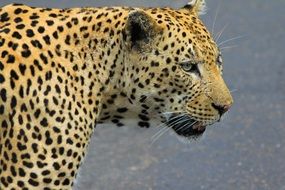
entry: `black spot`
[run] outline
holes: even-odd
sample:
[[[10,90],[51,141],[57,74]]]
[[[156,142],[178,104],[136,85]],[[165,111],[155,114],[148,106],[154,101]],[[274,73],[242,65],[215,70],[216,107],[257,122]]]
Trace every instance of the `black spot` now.
[[[168,57],[166,60],[166,63],[169,64],[171,63],[171,58]]]
[[[127,112],[129,110],[125,107],[123,108],[119,108],[118,107],[117,112],[122,113]]]
[[[22,18],[18,17],[14,19],[15,24],[16,23],[19,23],[23,21]]]
[[[53,34],[53,37],[56,39],[58,39],[58,32],[56,30]]]
[[[20,30],[25,28],[25,25],[24,24],[20,24],[15,27]]]
[[[48,60],[46,56],[45,55],[41,53],[40,56],[41,60],[46,64],[48,64]]]
[[[18,141],[17,146],[19,151],[22,151],[27,149],[27,146],[22,144],[19,142]]]
[[[69,137],[66,141],[67,144],[71,144],[72,146],[73,142]]]
[[[53,141],[51,138],[47,138],[46,141],[46,145],[51,145]]]
[[[22,85],[20,87],[19,94],[21,98],[24,98],[24,89]]]
[[[29,17],[31,20],[35,20],[39,18],[39,16],[35,14]]]
[[[47,164],[40,162],[42,161],[37,161],[37,166],[40,168],[44,168]],[[35,153],[37,153],[36,151]]]
[[[60,165],[56,162],[54,162],[53,166],[55,170],[59,170],[60,169]]]
[[[15,8],[14,14],[18,15],[19,14],[23,11],[22,10],[21,8],[17,8],[16,10]]]
[[[59,86],[56,84],[55,87],[57,93],[60,94],[61,94],[61,90]]]
[[[29,184],[36,187],[37,186],[39,186],[39,182],[36,181],[32,179],[29,179],[28,182]]]
[[[26,112],[27,110],[27,108],[25,104],[22,104],[21,107],[21,112]]]
[[[4,58],[8,55],[8,51],[4,50],[3,52],[2,50],[1,57]]]
[[[15,31],[12,35],[12,37],[16,38],[17,39],[21,39],[22,37],[19,32]]]
[[[43,69],[38,60],[34,60],[34,64],[41,72]]]
[[[24,170],[25,169],[19,168],[19,174],[21,177],[25,177],[26,173]],[[16,158],[15,157],[15,159],[16,159]],[[16,163],[17,163],[17,162],[16,161]]]
[[[10,31],[10,29],[9,28],[5,28],[0,31],[1,32],[8,34]]]
[[[50,42],[50,37],[47,35],[43,37],[44,40],[47,45],[48,45],[52,44]]]
[[[30,177],[36,179],[38,177],[37,174],[36,174],[32,172],[31,174],[30,172]]]
[[[8,58],[7,63],[14,63],[15,61],[15,56],[13,55],[9,55]]]
[[[46,81],[53,79],[52,78],[52,72],[50,71],[48,71],[45,76]]]
[[[4,76],[0,73],[0,83],[4,83],[5,81],[5,80]]]
[[[50,171],[48,170],[44,170],[42,173],[43,176],[49,175],[50,173]]]
[[[144,85],[142,83],[138,83],[138,87],[143,88],[144,88]]]
[[[141,120],[138,124],[139,126],[145,128],[143,127],[148,128],[150,127],[150,124],[147,122],[143,122]]]
[[[39,34],[40,33],[44,33],[45,29],[45,28],[40,26],[38,29]]]
[[[0,22],[4,22],[9,21],[8,13],[6,12],[1,15],[0,16]]]
[[[41,112],[40,109],[37,109],[34,114],[35,118],[38,118]]]
[[[49,84],[44,92],[44,95],[47,96],[51,90],[51,86],[50,88]]]
[[[153,67],[158,67],[159,66],[159,62],[153,61],[151,63],[152,68]]]
[[[149,121],[149,119],[146,115],[140,114],[139,113],[139,118],[144,121]]]
[[[0,47],[4,45],[5,43],[5,39],[0,39],[1,40],[0,43]],[[7,45],[10,47],[11,47],[9,44]]]
[[[24,182],[22,181],[18,181],[17,183],[18,187],[23,188],[24,186]]]
[[[31,55],[31,51],[28,49],[24,49],[21,53],[22,56],[26,58],[27,58]]]
[[[63,32],[64,28],[62,26],[58,26],[57,28],[59,32]]]
[[[56,133],[60,133],[60,129],[56,127],[53,127],[53,131]]]
[[[4,66],[2,62],[0,60],[0,70],[3,70],[4,68]]]
[[[19,78],[18,74],[13,70],[11,70],[10,73],[11,80],[12,79],[18,80]]]
[[[27,66],[23,64],[19,64],[19,69],[22,75],[26,74],[25,73],[26,67]]]
[[[43,181],[44,183],[48,183],[48,184],[52,182],[52,179],[50,178],[44,178]]]
[[[67,178],[63,181],[62,185],[69,185],[70,184],[70,180]]]
[[[165,52],[168,48],[168,45],[165,45],[163,49]]]
[[[37,40],[32,40],[31,43],[34,47],[41,49],[42,49],[42,44]]]
[[[31,25],[34,29],[35,25],[36,27],[39,22],[40,21],[34,20],[33,20],[31,24]]]
[[[66,44],[69,45],[70,45],[70,38],[71,40],[70,35],[67,35],[65,41]]]
[[[46,118],[43,118],[40,123],[43,127],[47,127],[48,126],[48,122]]]
[[[34,30],[28,29],[26,32],[27,37],[33,37],[35,35],[33,31]]]
[[[15,96],[14,95],[11,99],[11,105],[10,103],[11,109],[15,108],[17,104],[17,100]]]
[[[5,110],[4,105],[0,105],[0,115],[4,114]],[[2,127],[3,127],[3,126],[2,125]]]
[[[67,24],[66,24],[68,28],[71,28],[72,26],[71,22],[67,22]]]
[[[33,168],[33,166],[34,166],[32,162],[23,161],[23,165],[29,168]]]
[[[52,13],[48,15],[50,16],[48,17],[56,18],[58,16],[56,14]]]
[[[51,20],[47,20],[46,22],[48,26],[52,26],[54,23],[55,22]]]
[[[38,144],[34,143],[32,145],[33,152],[36,153],[38,152]]]
[[[18,45],[17,43],[14,43],[10,41],[8,44],[8,46],[14,50],[15,51],[17,49]]]

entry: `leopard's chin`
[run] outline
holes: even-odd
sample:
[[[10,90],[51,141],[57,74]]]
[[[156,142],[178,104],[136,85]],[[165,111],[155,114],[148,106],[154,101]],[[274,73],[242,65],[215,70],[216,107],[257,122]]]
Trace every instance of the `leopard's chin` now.
[[[206,125],[199,121],[197,121],[187,116],[183,115],[182,116],[176,115],[177,116],[172,116],[167,123],[168,127],[171,127],[175,132],[178,135],[186,138],[193,137],[195,138],[201,136],[206,130]]]

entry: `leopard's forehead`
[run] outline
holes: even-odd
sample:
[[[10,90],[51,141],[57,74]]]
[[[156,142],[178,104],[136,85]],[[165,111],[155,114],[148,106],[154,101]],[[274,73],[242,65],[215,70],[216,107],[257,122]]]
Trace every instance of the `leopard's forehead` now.
[[[168,46],[174,46],[172,47],[182,48],[179,46],[183,46],[189,54],[186,56],[195,57],[198,59],[204,58],[213,62],[219,54],[219,50],[217,45],[212,36],[212,35],[204,24],[202,20],[196,15],[188,11],[182,10],[177,10],[170,8],[154,8],[152,9],[144,9],[149,14],[155,19],[158,24],[164,28],[164,32],[163,37],[161,41],[163,43],[169,43]]]

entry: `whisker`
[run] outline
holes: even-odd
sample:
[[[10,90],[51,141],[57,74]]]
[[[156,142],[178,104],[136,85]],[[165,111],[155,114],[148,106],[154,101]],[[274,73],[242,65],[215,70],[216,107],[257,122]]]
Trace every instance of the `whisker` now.
[[[221,0],[220,0],[218,5],[217,10],[216,10],[214,19],[211,31],[212,34],[214,34],[215,26],[217,19],[217,17],[220,11],[221,4]]]
[[[220,47],[220,52],[223,53],[228,50],[230,50],[234,48],[238,47],[238,45],[233,45],[235,46],[228,46],[221,48]]]
[[[171,117],[172,116],[174,115],[172,114],[178,114],[176,113],[182,114],[186,114],[186,112],[184,111],[175,111],[171,112],[167,112],[159,113],[159,114],[161,117],[162,118],[166,119],[167,122]]]
[[[184,117],[182,116],[186,115],[186,113],[182,113],[180,114],[175,116],[171,118],[166,122],[164,123],[170,124],[168,123],[175,122],[175,119],[180,117]]]
[[[179,122],[170,127],[166,127],[163,131],[164,132],[162,132],[154,138],[152,140],[151,144],[152,144],[158,140],[162,135],[166,134],[166,132],[168,132],[170,130],[179,123],[181,122]]]
[[[159,130],[156,134],[151,137],[151,144],[152,144],[163,134],[170,129],[169,127],[165,126],[163,126],[163,128]]]
[[[153,96],[149,93],[150,94],[143,94],[140,99],[140,101],[139,99],[140,103],[144,103],[152,97]],[[143,96],[143,97],[142,98],[142,96]]]
[[[173,114],[178,113],[187,113],[184,111],[175,111],[171,112],[165,112],[159,114],[161,115]]]
[[[234,89],[229,92],[232,93],[239,91],[238,90],[238,89]]]
[[[169,123],[173,124],[174,121],[175,123],[175,119],[179,117],[181,117],[181,115],[177,115],[179,116],[176,116],[172,118],[168,121],[163,123],[156,127],[157,128],[163,127],[166,126],[166,128]],[[152,136],[152,138],[157,135],[157,134],[161,132],[161,130],[165,129],[163,128],[161,129],[159,129],[158,132],[154,133],[156,134]],[[177,122],[180,120],[176,121]]]
[[[158,127],[165,126],[167,127],[167,125],[171,125],[170,126],[181,121],[183,119],[184,119],[185,114],[181,114],[179,115],[178,115],[170,119],[170,120],[159,125]],[[177,118],[181,117],[180,119],[176,120]]]
[[[243,35],[235,37],[234,37],[230,39],[224,41],[218,44],[219,47],[224,44],[230,42],[234,40],[240,39],[246,37]]]
[[[186,124],[186,126],[190,123],[186,121],[191,121],[192,118],[188,115],[186,117],[185,123],[186,122],[185,126]],[[184,127],[184,125],[182,126],[180,126],[177,130],[177,131]]]
[[[220,51],[227,49],[230,49],[238,47],[238,45],[231,45],[233,46],[228,46],[222,47],[221,46]]]
[[[188,126],[184,129],[180,132],[183,132],[185,131],[197,123],[199,122],[197,121],[193,122],[190,126]]]
[[[155,142],[164,134],[178,124],[185,121],[185,116],[182,116],[181,118],[176,121],[174,119],[173,121],[168,128],[167,124],[169,123],[163,123],[166,124],[165,127],[166,128],[163,128],[156,133],[156,134],[151,137],[152,141],[151,145],[152,144]]]
[[[177,132],[178,131],[182,129],[189,124],[187,122],[186,123],[187,119],[185,122],[186,122],[185,124],[177,128]]]
[[[225,30],[228,26],[228,24],[226,24],[222,29],[215,37],[216,38],[214,38],[217,43],[219,43],[217,42],[221,39],[220,38]]]

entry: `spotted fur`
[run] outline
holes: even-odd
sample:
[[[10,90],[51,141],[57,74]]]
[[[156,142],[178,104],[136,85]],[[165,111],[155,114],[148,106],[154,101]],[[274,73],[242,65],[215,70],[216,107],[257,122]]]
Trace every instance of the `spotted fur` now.
[[[91,136],[97,123],[110,121],[121,127],[125,118],[135,118],[138,126],[149,128],[152,118],[164,122],[178,116],[174,113],[182,113],[190,119],[186,122],[172,126],[178,135],[191,136],[195,132],[203,131],[205,127],[219,120],[221,116],[232,105],[232,97],[221,76],[221,61],[219,49],[198,16],[203,1],[197,1],[177,10],[170,8],[150,8],[146,9],[121,7],[57,9],[37,8],[16,4],[8,5],[0,9],[0,189],[70,189],[86,151]],[[171,112],[170,117],[162,117],[164,112]],[[189,128],[191,123],[199,123]]]

